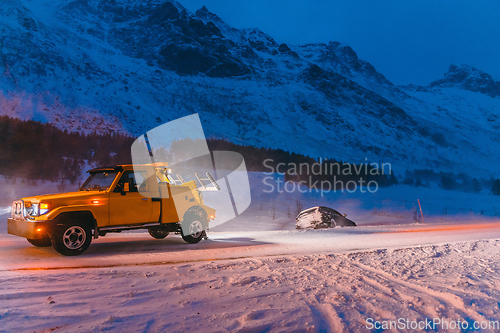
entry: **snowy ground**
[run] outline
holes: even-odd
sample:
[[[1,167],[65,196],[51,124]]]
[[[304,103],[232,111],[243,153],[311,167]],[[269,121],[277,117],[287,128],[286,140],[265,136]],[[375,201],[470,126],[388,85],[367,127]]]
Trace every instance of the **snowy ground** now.
[[[3,271],[0,275],[0,330],[5,332],[32,331],[44,332],[99,331],[190,332],[194,331],[213,332],[235,331],[242,332],[315,332],[366,331],[367,320],[432,320],[436,318],[447,321],[466,320],[471,327],[474,321],[481,322],[500,320],[500,266],[499,261],[500,240],[481,240],[448,244],[344,253],[326,253],[306,255],[286,255],[223,260],[211,260],[178,264],[167,263],[141,266],[23,271]]]
[[[249,210],[237,218],[210,231],[208,240],[195,245],[185,244],[179,236],[172,235],[163,240],[155,240],[142,231],[110,235],[95,240],[84,255],[70,258],[61,256],[51,248],[34,248],[25,239],[5,234],[8,206],[0,209],[0,332],[136,331],[153,332],[201,331],[206,332],[304,332],[368,331],[367,320],[379,321],[416,320],[466,320],[470,328],[476,322],[492,327],[500,318],[500,221],[494,214],[497,197],[484,193],[476,195],[434,189],[417,189],[401,186],[381,190],[369,198],[361,193],[299,196],[295,193],[264,193],[255,180],[261,176],[252,174],[254,200]],[[294,231],[293,216],[297,200],[306,208],[316,204],[327,204],[341,211],[358,223],[358,227]],[[437,205],[426,216],[425,224],[414,221],[411,210],[417,197],[428,206]],[[50,184],[30,188],[10,184],[9,190],[24,195],[50,191]],[[442,216],[438,205],[446,205],[450,211],[468,205],[473,213]],[[489,216],[477,214],[482,206],[492,206]],[[3,202],[12,200],[4,192]]]

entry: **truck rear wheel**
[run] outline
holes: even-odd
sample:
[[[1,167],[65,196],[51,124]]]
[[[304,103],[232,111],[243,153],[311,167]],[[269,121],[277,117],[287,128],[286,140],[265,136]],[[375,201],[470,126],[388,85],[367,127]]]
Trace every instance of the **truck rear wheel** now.
[[[184,219],[181,224],[181,233],[183,240],[189,243],[194,244],[200,242],[205,235],[206,223],[199,213],[195,212],[190,212],[185,215]]]
[[[148,229],[149,234],[154,238],[157,239],[163,239],[167,237],[169,233],[168,231],[162,230],[158,230]]]
[[[51,240],[48,236],[47,238],[37,239],[28,239],[27,237],[27,241],[31,244],[37,247],[46,247],[51,246]]]
[[[57,252],[66,256],[74,256],[83,253],[90,245],[92,237],[91,230],[87,223],[86,223],[76,221],[74,222],[58,226],[52,236],[52,246]]]

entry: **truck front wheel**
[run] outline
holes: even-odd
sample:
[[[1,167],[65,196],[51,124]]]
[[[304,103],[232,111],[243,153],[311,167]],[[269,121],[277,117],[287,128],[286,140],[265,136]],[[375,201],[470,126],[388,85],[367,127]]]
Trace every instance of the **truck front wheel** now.
[[[194,212],[189,212],[191,213],[186,214],[184,219],[181,224],[181,233],[183,240],[187,242],[192,244],[200,242],[205,235],[205,227],[206,223],[204,223],[203,219],[198,214]]]
[[[90,227],[86,223],[74,222],[75,223],[65,224],[57,227],[52,236],[52,246],[57,252],[66,256],[74,256],[83,253],[89,246],[91,242],[92,236]]]

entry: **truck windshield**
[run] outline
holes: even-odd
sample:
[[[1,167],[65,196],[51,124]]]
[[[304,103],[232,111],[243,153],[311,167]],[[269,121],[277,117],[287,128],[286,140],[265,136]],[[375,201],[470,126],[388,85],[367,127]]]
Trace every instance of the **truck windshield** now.
[[[89,177],[81,187],[79,191],[104,191],[108,190],[116,176],[118,172],[116,171],[102,171],[100,172],[95,172],[91,173]]]

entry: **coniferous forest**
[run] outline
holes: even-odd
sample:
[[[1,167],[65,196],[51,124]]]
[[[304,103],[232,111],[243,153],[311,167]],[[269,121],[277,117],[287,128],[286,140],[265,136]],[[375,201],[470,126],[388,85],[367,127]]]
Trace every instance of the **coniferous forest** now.
[[[120,133],[110,134],[100,134],[96,133],[84,134],[77,132],[70,133],[59,129],[51,124],[44,124],[34,121],[25,121],[4,116],[0,116],[0,174],[4,175],[7,179],[16,177],[34,181],[39,180],[60,181],[62,177],[73,184],[81,174],[85,165],[109,165],[121,163],[130,163],[130,147],[135,138]]]

